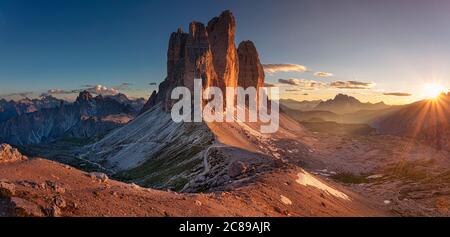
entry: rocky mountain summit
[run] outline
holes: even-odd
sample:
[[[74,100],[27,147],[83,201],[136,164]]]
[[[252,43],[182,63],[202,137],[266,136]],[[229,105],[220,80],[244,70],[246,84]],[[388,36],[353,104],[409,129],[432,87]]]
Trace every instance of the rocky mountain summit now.
[[[122,93],[119,93],[115,95],[109,95],[103,96],[109,98],[110,98],[117,101],[118,102],[127,106],[131,107],[133,113],[138,114],[146,103],[146,100],[143,98],[130,98],[126,95]]]
[[[264,86],[264,81],[265,77],[264,70],[260,61],[258,53],[256,47],[252,41],[244,41],[239,44],[238,50],[239,64],[239,71],[238,86],[242,87],[245,89],[249,87],[255,87],[257,91],[259,88]]]
[[[195,21],[190,23],[188,34],[179,29],[172,33],[169,40],[167,56],[167,77],[159,86],[159,91],[152,94],[137,118],[128,124],[110,133],[97,142],[86,147],[87,151],[84,157],[101,164],[116,178],[129,182],[134,182],[144,186],[165,189],[170,189],[188,192],[195,192],[201,190],[219,190],[236,179],[253,176],[252,172],[256,172],[256,166],[262,166],[266,162],[270,163],[274,161],[245,150],[256,151],[255,147],[268,147],[261,144],[257,145],[250,142],[259,143],[261,135],[257,129],[258,124],[246,125],[234,123],[225,124],[203,123],[176,123],[171,119],[170,110],[175,101],[170,98],[172,89],[183,85],[193,91],[194,79],[201,78],[203,87],[214,86],[223,90],[227,87],[253,87],[258,88],[264,85],[264,72],[255,45],[250,41],[242,41],[237,49],[234,42],[235,36],[235,20],[231,11],[225,11],[205,25]],[[224,157],[235,157],[234,152],[247,154],[242,157],[255,157],[242,163],[238,158],[228,159]],[[248,166],[249,162],[255,165],[254,169],[241,168]],[[237,141],[244,141],[239,148],[234,147]],[[292,133],[283,127],[280,132]],[[302,128],[292,125],[294,130]]]
[[[161,101],[163,104],[164,110],[169,111],[174,103],[169,96],[173,88],[180,86],[184,86],[193,90],[194,79],[201,78],[205,87],[215,86],[220,88],[224,91],[226,87],[234,87],[241,86],[246,87],[253,86],[258,88],[264,84],[264,72],[261,65],[257,51],[254,45],[251,41],[243,41],[237,50],[234,42],[235,38],[235,20],[233,14],[229,11],[224,11],[219,16],[214,18],[208,22],[207,26],[199,22],[191,22],[189,26],[189,32],[185,33],[182,29],[172,33],[170,37],[167,56],[167,77],[159,86],[159,91],[152,94],[142,112],[146,111]]]

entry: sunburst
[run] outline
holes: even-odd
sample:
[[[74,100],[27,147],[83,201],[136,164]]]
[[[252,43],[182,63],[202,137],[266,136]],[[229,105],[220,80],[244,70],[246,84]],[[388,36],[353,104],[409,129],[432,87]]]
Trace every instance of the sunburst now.
[[[447,90],[441,85],[437,83],[428,83],[424,85],[423,90],[424,96],[429,99],[437,98],[440,94],[446,92]]]

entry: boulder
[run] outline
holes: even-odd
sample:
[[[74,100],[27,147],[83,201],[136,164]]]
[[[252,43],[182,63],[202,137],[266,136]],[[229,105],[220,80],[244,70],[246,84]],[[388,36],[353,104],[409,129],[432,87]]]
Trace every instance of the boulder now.
[[[1,144],[0,147],[0,163],[6,163],[20,161],[27,160],[27,157],[21,154],[17,149],[12,147],[8,144]]]
[[[62,216],[62,212],[60,208],[58,206],[54,205],[50,206],[52,207],[46,209],[45,211],[48,216],[53,217],[60,217]]]
[[[15,186],[14,184],[3,181],[0,181],[0,198],[9,198],[15,195]]]
[[[21,198],[16,197],[12,197],[11,199],[11,203],[15,216],[20,217],[43,217],[44,215],[40,207],[36,204]]]
[[[66,189],[59,184],[55,182],[48,180],[47,180],[45,184],[45,187],[48,187],[53,191],[57,193],[61,194],[65,193]]]
[[[231,163],[228,169],[228,176],[232,178],[239,176],[243,174],[247,171],[248,168],[246,164],[240,161],[236,161]]]
[[[91,172],[90,174],[89,172],[89,177],[90,175],[91,179],[102,182],[107,182],[109,179],[107,175],[103,173],[99,172]]]
[[[55,206],[60,208],[64,208],[68,205],[67,204],[65,200],[62,196],[58,195],[53,198],[53,202]]]

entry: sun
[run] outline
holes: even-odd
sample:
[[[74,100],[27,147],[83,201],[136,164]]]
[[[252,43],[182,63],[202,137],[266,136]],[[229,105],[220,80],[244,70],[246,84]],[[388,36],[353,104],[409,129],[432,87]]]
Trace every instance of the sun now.
[[[423,86],[424,91],[424,95],[428,98],[434,98],[438,97],[441,93],[445,92],[446,90],[443,86],[437,83],[428,83]]]

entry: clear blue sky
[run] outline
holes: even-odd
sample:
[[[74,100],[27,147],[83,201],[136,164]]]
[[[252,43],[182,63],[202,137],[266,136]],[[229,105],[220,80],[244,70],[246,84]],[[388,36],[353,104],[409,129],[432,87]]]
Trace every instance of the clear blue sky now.
[[[351,80],[376,83],[375,87],[368,90],[342,90],[365,100],[411,100],[420,98],[424,83],[437,82],[446,88],[450,87],[450,1],[440,1],[366,1],[362,0],[348,1],[301,1],[297,0],[285,1],[248,0],[244,1],[195,0],[191,1],[105,0],[0,0],[0,95],[6,96],[14,93],[33,92],[37,95],[50,89],[74,90],[84,85],[101,85],[118,88],[122,83],[132,83],[124,92],[136,96],[147,96],[154,87],[148,83],[162,81],[166,73],[166,54],[169,34],[180,26],[186,29],[191,20],[206,22],[226,9],[231,9],[237,20],[236,43],[248,39],[254,40],[263,63],[281,64],[286,63],[305,65],[309,70],[333,73],[333,77],[316,77],[311,73],[289,72],[267,74],[267,81],[276,82],[278,78],[293,78],[314,80],[326,83],[338,80]],[[328,97],[336,90],[302,92],[305,98]],[[382,92],[409,92],[414,96],[397,98],[382,96]]]

